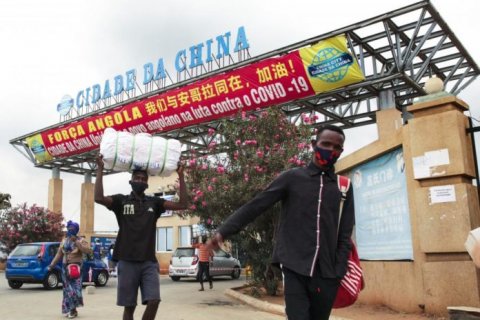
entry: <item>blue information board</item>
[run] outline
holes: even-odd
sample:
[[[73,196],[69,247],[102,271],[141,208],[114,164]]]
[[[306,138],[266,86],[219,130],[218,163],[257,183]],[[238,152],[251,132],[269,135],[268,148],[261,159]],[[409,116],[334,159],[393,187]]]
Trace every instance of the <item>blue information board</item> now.
[[[413,260],[413,251],[405,172],[405,166],[402,149],[398,149],[355,168],[348,174],[352,180],[354,191],[356,226],[356,241],[360,258],[366,260]]]

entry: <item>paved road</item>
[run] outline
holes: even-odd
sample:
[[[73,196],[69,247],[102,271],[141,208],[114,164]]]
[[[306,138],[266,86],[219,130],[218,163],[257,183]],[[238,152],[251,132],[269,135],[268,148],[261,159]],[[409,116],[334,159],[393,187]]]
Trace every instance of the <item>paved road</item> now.
[[[214,279],[214,289],[198,292],[199,284],[191,280],[182,280],[175,283],[165,276],[161,276],[161,291],[162,301],[156,319],[169,320],[223,320],[227,319],[236,320],[280,320],[284,317],[256,310],[226,296],[223,290],[243,285],[245,281],[243,277],[238,280]],[[41,285],[25,285],[19,290],[9,289],[4,273],[0,271],[0,319],[7,320],[30,319],[34,320],[53,319],[65,319],[61,313],[61,307],[62,289],[48,291],[43,289]],[[79,319],[121,319],[123,309],[115,305],[116,297],[116,278],[111,278],[106,287],[96,288],[94,294],[87,294],[84,289],[84,297],[85,307],[79,309]],[[138,305],[135,315],[135,319],[141,319],[144,307]]]

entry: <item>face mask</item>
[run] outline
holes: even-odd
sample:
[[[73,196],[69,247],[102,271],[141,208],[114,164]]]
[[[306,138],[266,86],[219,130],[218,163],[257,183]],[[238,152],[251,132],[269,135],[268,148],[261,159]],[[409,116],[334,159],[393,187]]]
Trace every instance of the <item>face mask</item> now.
[[[143,182],[131,181],[129,182],[132,188],[133,192],[140,195],[141,194],[148,188],[148,184]]]
[[[71,221],[68,221],[67,224],[67,237],[69,237],[76,236],[79,230],[79,226],[78,224]]]
[[[322,147],[315,146],[314,149],[314,153],[317,163],[324,167],[332,167],[340,156],[341,152],[335,150],[331,150],[320,148]]]
[[[67,229],[67,235],[66,233],[67,237],[69,237],[76,236],[78,232],[74,231],[76,230]]]

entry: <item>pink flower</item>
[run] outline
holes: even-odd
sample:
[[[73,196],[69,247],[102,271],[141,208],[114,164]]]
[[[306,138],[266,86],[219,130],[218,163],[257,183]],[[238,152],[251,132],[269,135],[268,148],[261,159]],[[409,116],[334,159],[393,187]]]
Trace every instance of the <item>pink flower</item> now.
[[[197,196],[201,197],[205,194],[200,190],[198,190],[196,193]]]
[[[213,191],[213,188],[210,184],[207,188],[208,191]]]
[[[307,147],[309,145],[306,143],[302,143],[304,142],[300,143],[297,145],[298,149],[303,149]]]
[[[255,166],[255,168],[256,172],[260,173],[263,172],[263,168],[260,166]]]
[[[202,203],[201,203],[203,207],[206,207],[207,206],[207,202],[206,201],[202,201]]]
[[[207,164],[202,164],[201,169],[203,170],[207,170],[208,168]]]
[[[249,176],[246,172],[244,175],[244,181],[248,182],[249,180]]]
[[[211,179],[212,183],[216,183],[218,179],[215,177],[214,177]]]
[[[259,158],[263,158],[264,156],[264,152],[262,150],[258,149],[256,153],[257,157]]]
[[[298,159],[298,158],[296,155],[292,157],[288,160],[288,163],[296,163]]]
[[[216,142],[215,141],[211,141],[208,146],[209,149],[211,149],[215,147],[216,146]]]
[[[222,166],[218,166],[216,172],[217,170],[217,173],[223,174],[225,172],[225,168]]]
[[[246,112],[244,110],[243,112],[242,110],[241,115],[242,120],[245,120],[246,116]]]
[[[192,205],[188,208],[191,210],[196,210],[196,206],[194,205]]]
[[[213,222],[213,221],[210,216],[207,220],[207,225],[211,225]]]
[[[191,166],[195,166],[196,164],[196,159],[190,159],[189,162],[190,167]]]
[[[242,140],[236,140],[235,143],[237,146],[240,146],[242,142],[240,141]]]
[[[208,131],[208,135],[211,136],[215,134],[215,130],[213,128],[209,128]]]

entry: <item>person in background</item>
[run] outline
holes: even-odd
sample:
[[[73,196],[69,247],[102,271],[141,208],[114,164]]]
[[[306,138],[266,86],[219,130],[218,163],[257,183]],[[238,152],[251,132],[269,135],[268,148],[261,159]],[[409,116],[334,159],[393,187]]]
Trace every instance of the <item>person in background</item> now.
[[[102,155],[99,154],[96,159],[97,167],[94,198],[96,203],[103,205],[115,214],[119,228],[112,259],[118,261],[117,269],[118,273],[117,298],[117,305],[124,307],[123,320],[132,320],[137,303],[138,288],[141,288],[142,302],[146,307],[142,320],[153,320],[156,315],[160,301],[159,266],[155,253],[156,237],[156,223],[161,214],[167,210],[184,210],[188,208],[187,194],[182,164],[178,166],[177,171],[179,178],[179,202],[173,202],[157,197],[146,196],[144,192],[148,187],[148,175],[146,170],[133,170],[130,181],[132,191],[129,195],[118,194],[105,197],[103,187],[103,171],[104,165]]]
[[[62,241],[54,258],[48,267],[49,270],[53,270],[58,262],[62,259],[62,266],[61,273],[63,285],[62,313],[66,315],[67,318],[74,318],[78,316],[77,308],[83,306],[82,285],[82,274],[79,278],[71,279],[67,274],[67,265],[73,263],[81,265],[83,261],[83,254],[87,254],[92,253],[89,243],[83,238],[77,236],[79,229],[79,224],[68,220],[67,225],[67,231],[66,236]]]
[[[114,259],[113,261],[113,253],[115,245],[115,243],[112,243],[109,247],[107,254],[108,265],[110,274],[113,276],[116,276],[116,267],[117,263]]]
[[[213,289],[212,279],[210,275],[210,263],[213,258],[214,254],[212,249],[208,248],[206,244],[207,242],[207,236],[202,236],[201,239],[201,243],[197,243],[193,244],[193,247],[198,249],[198,256],[199,260],[198,271],[198,277],[201,287],[198,291],[204,291],[204,284],[203,286],[204,277],[208,280],[210,289]]]
[[[339,213],[342,194],[339,189],[334,168],[334,164],[343,151],[345,136],[340,128],[330,125],[324,125],[318,129],[316,140],[312,140],[313,153],[311,162],[307,167],[289,169],[281,174],[264,190],[253,199],[234,212],[218,229],[209,246],[215,249],[228,237],[240,231],[268,208],[280,201],[282,206],[273,255],[273,263],[281,266],[283,274],[286,311],[289,320],[328,320],[341,280],[346,273],[349,253],[351,249],[350,239],[354,224],[354,213],[353,188],[349,189],[344,202],[343,213],[339,222]]]
[[[100,240],[97,238],[96,237],[93,247],[93,253],[94,259],[96,259],[101,260],[102,256],[102,246]]]

